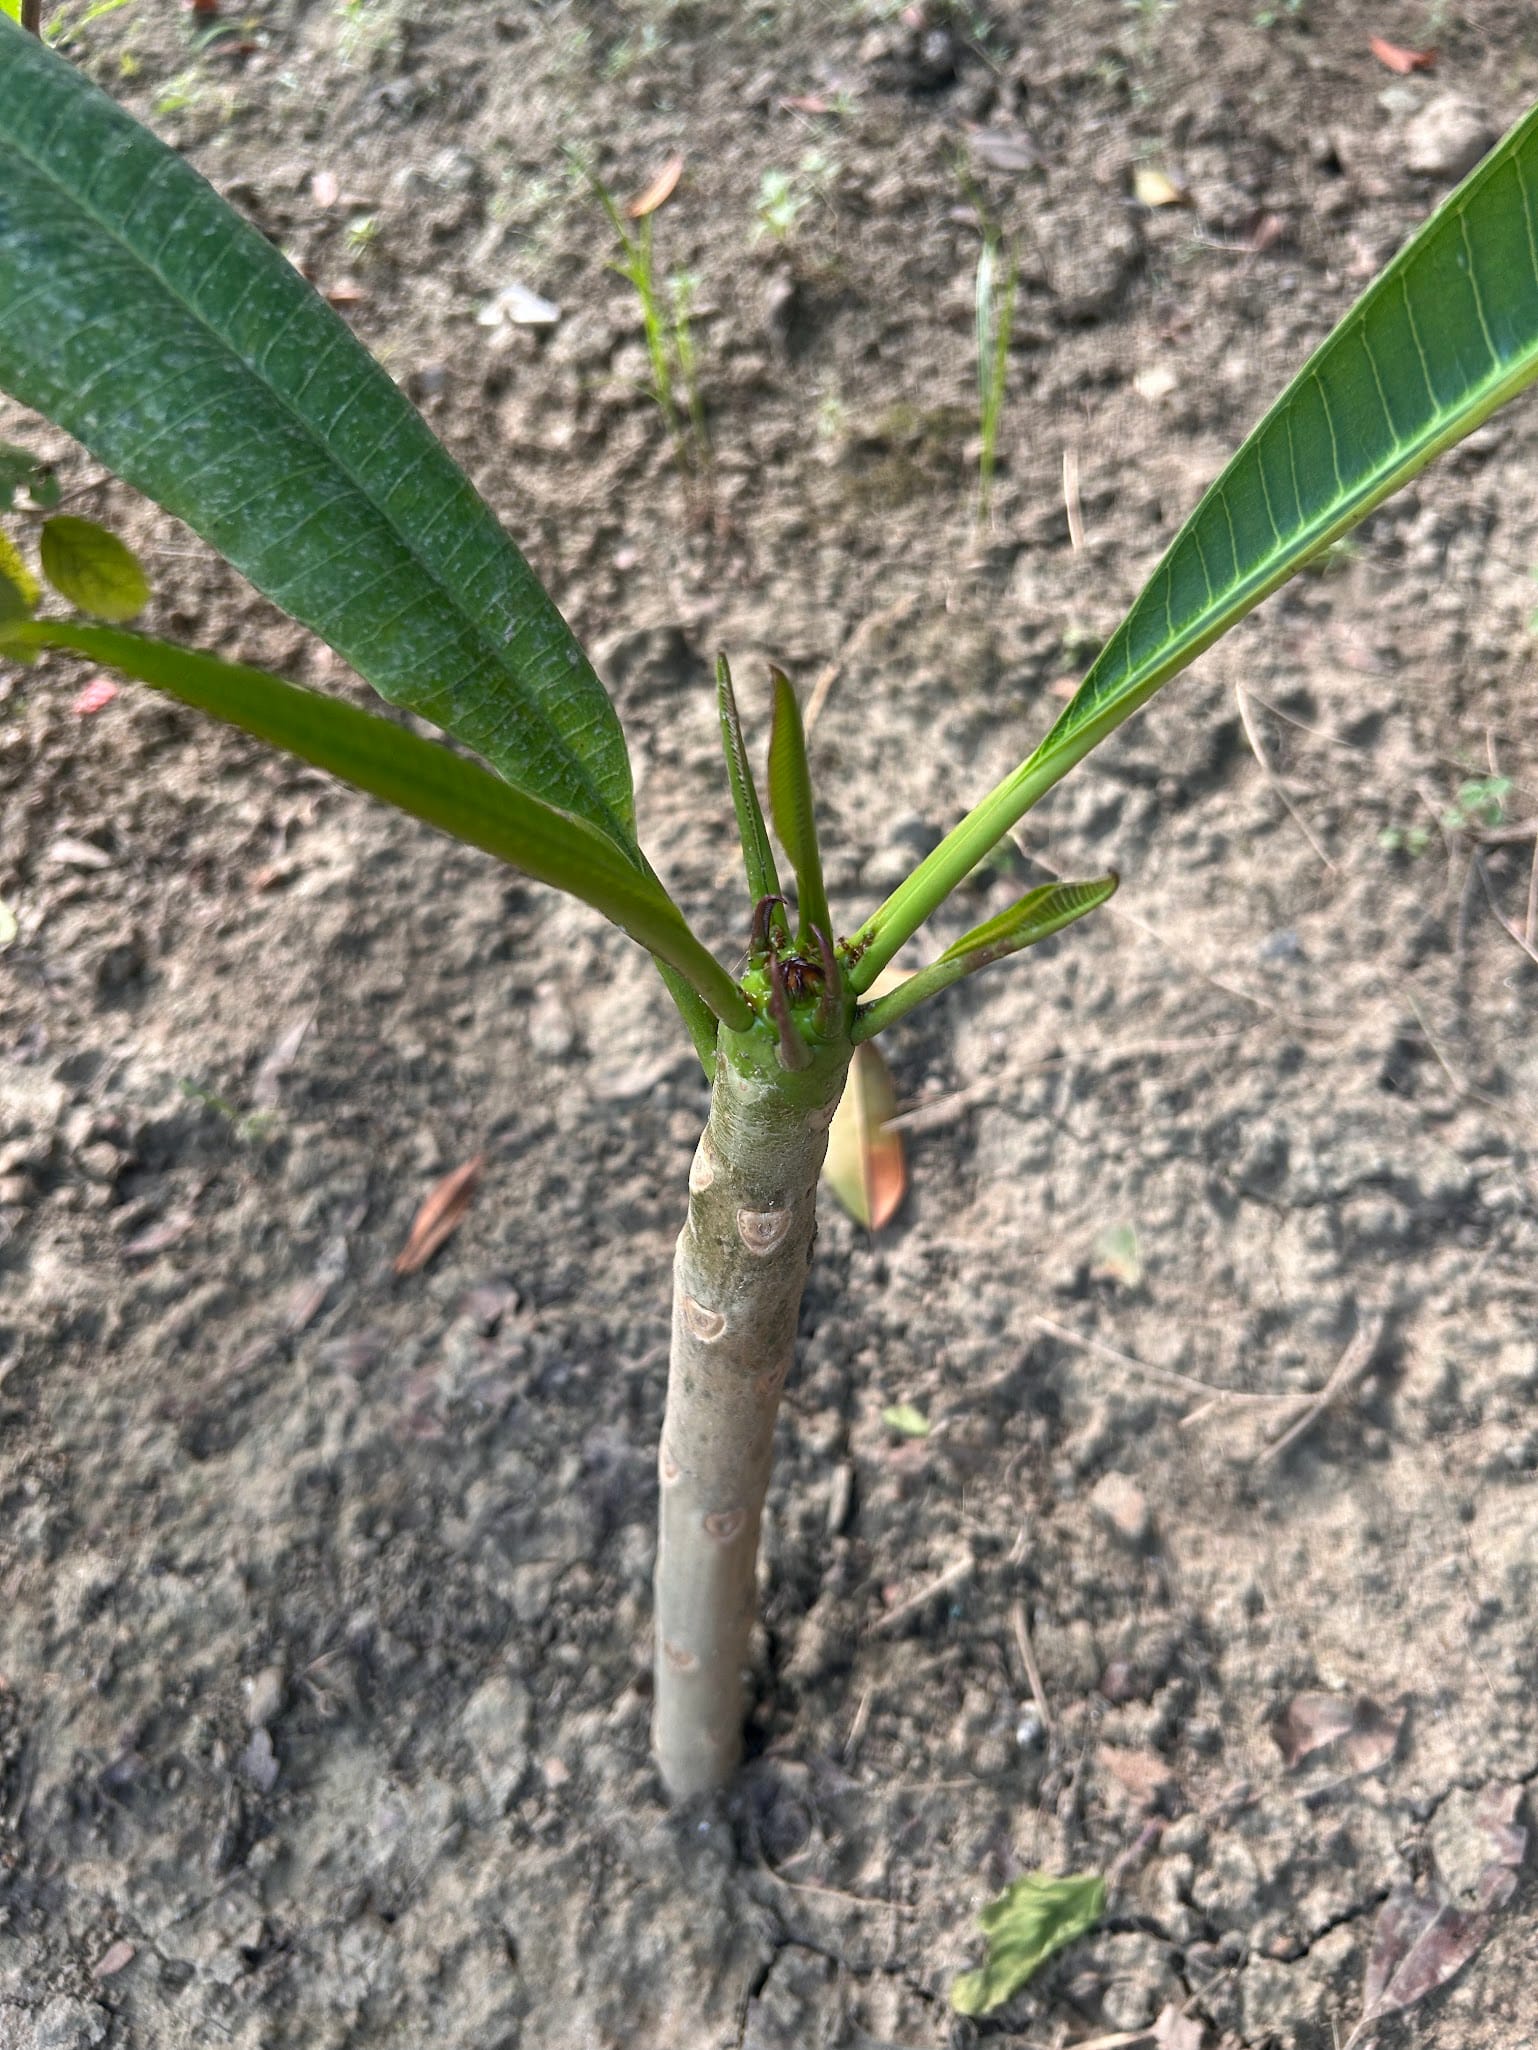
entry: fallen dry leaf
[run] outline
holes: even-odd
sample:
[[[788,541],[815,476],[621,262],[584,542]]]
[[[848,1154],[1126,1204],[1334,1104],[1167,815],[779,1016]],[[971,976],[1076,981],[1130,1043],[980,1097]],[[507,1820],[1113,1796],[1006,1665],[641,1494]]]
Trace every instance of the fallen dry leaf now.
[[[857,1046],[845,1090],[830,1128],[825,1174],[839,1202],[857,1222],[875,1231],[892,1218],[906,1190],[906,1170],[901,1137],[886,1124],[896,1111],[895,1091],[885,1060],[872,1044]]]
[[[1435,48],[1420,50],[1394,44],[1374,34],[1369,39],[1369,47],[1373,55],[1389,70],[1402,76],[1422,71],[1430,71],[1435,67],[1438,52]]]
[[[1455,1906],[1438,1883],[1420,1894],[1406,1883],[1393,1889],[1375,1921],[1365,1976],[1362,2015],[1345,2048],[1349,2050],[1381,2017],[1411,2007],[1448,1982],[1475,1956],[1490,1934],[1497,1911],[1511,1900],[1525,1855],[1527,1832],[1515,1820],[1522,1798],[1522,1787],[1495,1783],[1484,1789],[1477,1817],[1493,1852],[1474,1889],[1476,1905],[1468,1911]]]
[[[113,1976],[122,1971],[136,1957],[136,1949],[133,1943],[121,1937],[111,1944],[92,1969],[92,1977],[99,1981]]]
[[[192,1230],[195,1221],[191,1212],[180,1211],[173,1213],[157,1224],[152,1225],[122,1245],[120,1252],[123,1259],[150,1259],[175,1246]]]
[[[363,303],[370,296],[365,288],[354,281],[343,279],[326,289],[323,295],[333,309]]]
[[[1397,1746],[1407,1710],[1402,1703],[1385,1710],[1366,1696],[1351,1698],[1320,1693],[1305,1693],[1289,1702],[1272,1724],[1272,1735],[1290,1771],[1316,1752],[1339,1745],[1353,1774],[1366,1774],[1388,1762]]]
[[[1167,173],[1153,166],[1143,165],[1135,169],[1133,177],[1133,195],[1140,204],[1152,208],[1186,204],[1187,196],[1186,190]]]
[[[77,718],[87,717],[99,711],[112,701],[118,695],[118,686],[111,678],[98,675],[86,684],[72,701],[71,712]]]
[[[466,1214],[484,1164],[484,1155],[477,1154],[440,1180],[422,1204],[414,1220],[406,1242],[394,1263],[393,1271],[399,1277],[410,1275],[422,1269],[452,1234]]]
[[[628,203],[626,210],[630,218],[639,220],[655,212],[667,201],[678,185],[684,166],[684,157],[676,153],[668,159],[644,190]]]

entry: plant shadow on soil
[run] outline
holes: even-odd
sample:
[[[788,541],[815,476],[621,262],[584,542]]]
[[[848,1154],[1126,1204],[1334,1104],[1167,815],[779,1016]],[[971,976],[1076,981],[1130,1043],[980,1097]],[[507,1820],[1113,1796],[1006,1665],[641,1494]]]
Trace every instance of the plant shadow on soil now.
[[[951,995],[893,1038],[914,1187],[878,1239],[826,1215],[768,1516],[753,1758],[728,1801],[668,1816],[647,1758],[649,1581],[670,1253],[705,1088],[647,965],[586,913],[138,693],[76,718],[77,677],[50,663],[0,686],[0,891],[22,918],[0,982],[0,2045],[691,2049],[1070,2042],[1189,2003],[1209,2045],[1322,2050],[1355,2022],[1373,1913],[1396,1881],[1458,1868],[1456,1822],[1471,1789],[1538,1773],[1530,1617],[1537,1550],[1533,967],[1496,921],[1462,841],[1412,859],[1378,844],[1496,763],[1518,819],[1538,811],[1528,627],[1538,412],[1503,415],[1158,702],[1025,825],[1018,854],[978,873],[913,959],[1051,869],[1125,877],[1110,913]],[[77,52],[330,288],[480,482],[599,656],[632,736],[647,848],[724,959],[745,941],[707,671],[725,644],[761,722],[765,654],[803,681],[842,664],[815,734],[833,898],[851,923],[1031,740],[1254,412],[1456,174],[1471,101],[1503,126],[1538,88],[1524,9],[1445,15],[1436,73],[1393,79],[1343,9],[1258,26],[1253,6],[938,8],[916,26],[885,5],[735,9],[700,5],[255,8],[244,54],[191,53],[177,19],[108,17]],[[708,491],[678,476],[646,386],[638,321],[563,147],[629,192],[677,147],[690,170],[657,223],[658,262],[697,274],[696,339],[716,456]],[[1122,1860],[1112,1916],[986,2025],[948,2013],[981,1903],[1024,1867],[1107,1871]],[[349,681],[167,519],[105,495],[154,572],[156,627],[341,690]],[[992,532],[972,535],[972,217],[957,153],[1021,249],[1020,295]],[[1538,2017],[1529,1885],[1452,1988],[1380,2029],[1384,2045],[1507,2046]],[[1410,1705],[1398,1749],[1372,1772],[1283,1763],[1270,1727],[1300,1691]],[[426,1273],[400,1282],[390,1264],[432,1181],[479,1150],[487,1165],[469,1216]],[[1382,1332],[1354,1387],[1279,1459],[1256,1457],[1375,1318]],[[818,184],[784,243],[752,237],[762,177],[818,151]],[[561,304],[548,335],[476,320],[511,281]],[[1530,848],[1483,849],[1493,900],[1520,926]],[[1182,180],[1189,205],[1138,210],[1130,170],[1151,160]],[[1076,454],[1086,546],[1069,547],[1063,450]],[[903,1440],[880,1417],[901,1400],[932,1427]],[[1102,1256],[1119,1227],[1135,1233],[1138,1273]],[[1208,1405],[1176,1376],[1259,1400]],[[55,445],[11,410],[0,432]],[[1247,689],[1265,770],[1235,708]]]

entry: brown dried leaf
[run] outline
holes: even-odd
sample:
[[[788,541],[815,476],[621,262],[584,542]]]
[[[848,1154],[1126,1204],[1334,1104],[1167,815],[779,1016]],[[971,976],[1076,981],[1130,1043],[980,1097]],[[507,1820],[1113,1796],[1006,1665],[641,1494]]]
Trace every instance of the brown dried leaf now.
[[[466,1214],[484,1164],[484,1155],[478,1154],[440,1180],[424,1201],[416,1216],[405,1244],[393,1264],[396,1276],[407,1276],[422,1269],[453,1233]]]
[[[1470,1912],[1456,1908],[1439,1885],[1420,1895],[1407,1885],[1396,1887],[1384,1904],[1375,1923],[1364,1982],[1363,2013],[1350,2041],[1354,2042],[1380,2017],[1411,2007],[1448,1982],[1472,1959],[1490,1935],[1496,1912],[1512,1898],[1526,1850],[1527,1830],[1516,1823],[1523,1788],[1494,1782],[1483,1790],[1475,1819],[1491,1843],[1492,1857],[1481,1873],[1475,1889],[1477,1907]]]
[[[1340,1744],[1345,1760],[1354,1774],[1365,1774],[1387,1763],[1397,1746],[1407,1710],[1402,1702],[1386,1710],[1365,1695],[1354,1699],[1321,1693],[1305,1693],[1291,1700],[1272,1724],[1272,1733],[1288,1770],[1293,1770],[1315,1752]]]
[[[136,1955],[136,1949],[133,1943],[124,1938],[120,1938],[111,1944],[92,1969],[92,1977],[99,1981],[114,1976],[131,1963]]]
[[[872,1230],[880,1229],[895,1213],[906,1190],[906,1169],[901,1137],[886,1124],[896,1111],[895,1090],[885,1060],[876,1048],[868,1043],[857,1046],[844,1093],[830,1128],[825,1173],[838,1201],[857,1222]]]
[[[1464,1913],[1436,1894],[1418,1896],[1404,1885],[1389,1895],[1375,1925],[1364,1988],[1363,2025],[1418,2003],[1447,1982],[1477,1953],[1489,1934],[1493,1918],[1489,1912]]]
[[[626,211],[630,218],[639,220],[655,212],[667,201],[676,189],[684,168],[684,157],[676,153],[668,159],[643,191],[628,203]]]
[[[158,1224],[152,1225],[123,1244],[120,1250],[123,1259],[145,1259],[152,1258],[176,1245],[192,1230],[194,1223],[193,1215],[185,1210],[172,1213]]]
[[[1420,50],[1394,44],[1374,34],[1369,39],[1369,47],[1373,55],[1390,71],[1402,76],[1416,72],[1433,70],[1439,53],[1435,48]]]

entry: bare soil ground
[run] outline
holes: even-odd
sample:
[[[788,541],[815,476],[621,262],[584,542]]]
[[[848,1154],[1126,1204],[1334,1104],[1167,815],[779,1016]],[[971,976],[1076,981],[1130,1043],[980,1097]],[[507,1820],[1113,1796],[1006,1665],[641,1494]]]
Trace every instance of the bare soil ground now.
[[[915,961],[1050,867],[1125,878],[1109,913],[929,1009],[891,1048],[910,1123],[911,1197],[875,1240],[829,1207],[783,1425],[766,1552],[753,1757],[729,1800],[668,1814],[647,1757],[649,1581],[670,1253],[705,1087],[647,963],[586,913],[138,691],[76,716],[81,672],[50,663],[0,681],[0,891],[21,922],[0,971],[0,2034],[3,2050],[600,2050],[827,2050],[1124,2040],[1173,2006],[1204,2050],[1330,2050],[1356,2023],[1375,1916],[1396,1884],[1473,1886],[1482,1793],[1538,1777],[1533,1609],[1538,1548],[1538,970],[1522,948],[1531,842],[1476,843],[1438,823],[1465,779],[1503,775],[1508,824],[1538,813],[1532,634],[1538,408],[1494,421],[1108,744],[911,952]],[[833,894],[847,928],[1032,740],[1259,407],[1468,160],[1538,92],[1538,55],[1526,6],[1143,4],[896,6],[252,1],[239,35],[198,51],[178,10],[143,5],[97,22],[75,51],[330,289],[480,483],[598,654],[632,736],[647,847],[723,957],[745,940],[706,675],[724,644],[759,719],[767,654],[809,686],[839,664],[815,737]],[[693,272],[709,482],[682,478],[649,398],[637,311],[568,146],[625,194],[682,150],[686,179],[656,221],[659,268]],[[112,487],[96,494],[153,569],[156,627],[342,691],[358,686],[172,524]],[[981,1903],[1029,1867],[1116,1872],[1109,1918],[984,2025],[949,2013]],[[1453,1984],[1378,2028],[1381,2050],[1510,2050],[1538,2035],[1538,1935],[1530,1876]],[[995,520],[976,536],[971,283],[979,236],[967,179],[1016,241],[1022,276]],[[433,1181],[478,1152],[486,1170],[467,1219],[427,1273],[397,1281],[390,1264]],[[1309,1696],[1372,1702],[1396,1743],[1286,1761],[1277,1722]],[[1279,1457],[1260,1457],[1355,1344],[1349,1387]],[[560,305],[551,330],[479,321],[512,283]],[[1441,51],[1435,71],[1395,78],[1367,50],[1368,32]],[[0,431],[62,454],[71,486],[98,473],[12,409]],[[764,173],[788,179],[788,230],[760,233]],[[1136,167],[1167,171],[1188,203],[1136,205]],[[1070,546],[1063,458],[1076,466],[1085,545]],[[931,1424],[904,1441],[881,1418],[902,1400]],[[1379,836],[1429,828],[1418,858]]]

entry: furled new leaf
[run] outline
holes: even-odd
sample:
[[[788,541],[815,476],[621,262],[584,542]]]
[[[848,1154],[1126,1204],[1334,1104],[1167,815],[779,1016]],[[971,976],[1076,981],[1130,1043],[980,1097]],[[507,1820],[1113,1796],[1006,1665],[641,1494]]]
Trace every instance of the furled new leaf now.
[[[980,1911],[980,1921],[988,1946],[983,1967],[960,1975],[952,1987],[952,2007],[964,2016],[986,2015],[1006,2003],[1055,1952],[1093,1929],[1104,1911],[1107,1885],[1097,1873],[1057,1877],[1035,1871],[1024,1875]]]
[[[716,657],[718,712],[733,804],[742,847],[749,892],[755,903],[780,895],[779,880],[767,830],[742,731],[741,720],[727,659],[724,653]]]
[[[290,684],[259,670],[123,631],[41,619],[0,629],[0,654],[50,647],[74,652],[127,674],[278,747],[592,905],[679,974],[722,1019],[741,1030],[753,1017],[737,986],[694,936],[658,880],[638,867],[593,826],[508,785],[473,762],[357,706]]]
[[[983,800],[878,910],[856,937],[863,951],[851,982],[860,990],[999,839],[1063,774],[1258,603],[1446,448],[1465,436],[1538,374],[1538,114],[1535,107],[1453,193],[1359,300],[1289,386],[1204,496],[1039,748]]]
[[[558,611],[493,515],[390,379],[288,261],[175,154],[37,40],[0,16],[0,386],[62,425],[112,469],[193,526],[282,607],[321,635],[386,697],[428,718],[480,753],[509,783],[584,819],[636,860],[630,767],[614,708]]]
[[[768,768],[770,806],[776,831],[796,873],[800,943],[809,946],[814,928],[828,935],[831,923],[815,823],[804,727],[793,687],[781,671],[772,671],[774,700]]]

